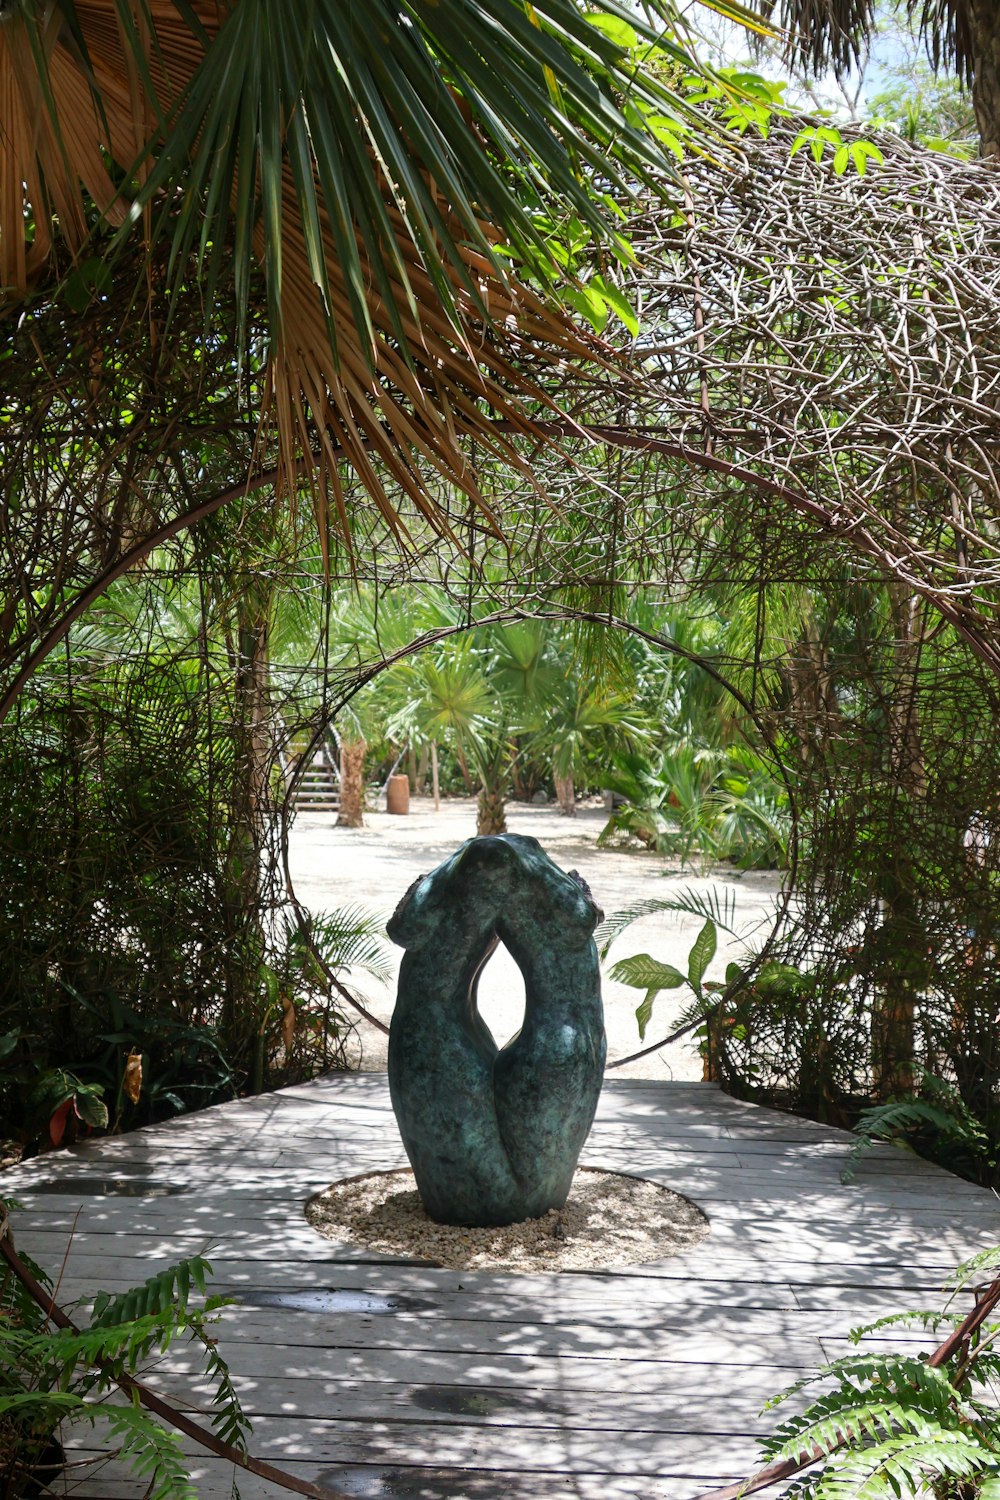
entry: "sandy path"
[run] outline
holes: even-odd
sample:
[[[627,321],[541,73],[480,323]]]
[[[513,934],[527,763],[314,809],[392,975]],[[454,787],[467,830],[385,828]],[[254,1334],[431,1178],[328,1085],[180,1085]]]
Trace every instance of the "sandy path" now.
[[[315,911],[358,902],[388,917],[411,882],[450,855],[461,842],[475,832],[475,803],[449,799],[436,814],[430,800],[417,798],[406,817],[366,812],[366,827],[360,830],[336,828],[333,814],[300,814],[291,830],[291,870],[299,899]],[[767,932],[780,882],[778,873],[717,870],[706,876],[642,851],[600,850],[595,843],[607,817],[601,807],[582,807],[575,819],[562,818],[555,808],[512,803],[507,809],[508,831],[537,837],[558,865],[581,872],[606,914],[640,898],[666,899],[680,890],[733,889],[736,901],[736,925],[753,942],[759,943]],[[615,942],[606,965],[632,953],[645,952],[686,972],[688,951],[702,923],[696,918],[667,913],[641,919]],[[520,972],[502,947],[486,967],[480,986],[480,1008],[500,1045],[518,1030],[523,1012],[524,988]],[[603,986],[610,1060],[628,1055],[640,1046],[634,1012],[641,993],[606,979]],[[610,1076],[700,1079],[701,1065],[694,1046],[684,1041],[616,1071]],[[382,1070],[386,1064],[386,1037],[362,1021],[352,1055],[364,1070]],[[686,989],[660,995],[646,1041],[665,1035],[691,995]],[[373,1012],[388,1023],[395,992],[360,974],[352,982]],[[727,962],[740,955],[741,944],[722,941],[706,977],[722,979]],[[390,946],[397,967],[401,951]]]

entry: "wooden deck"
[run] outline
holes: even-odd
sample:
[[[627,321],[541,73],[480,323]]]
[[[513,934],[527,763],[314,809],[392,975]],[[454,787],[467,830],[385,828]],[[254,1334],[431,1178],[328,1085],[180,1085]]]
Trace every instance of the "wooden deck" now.
[[[959,1260],[1000,1239],[1000,1212],[993,1196],[902,1152],[884,1146],[866,1158],[852,1187],[838,1181],[850,1138],[842,1132],[734,1101],[707,1085],[631,1081],[607,1083],[583,1162],[647,1176],[693,1198],[711,1218],[711,1235],[686,1256],[622,1272],[519,1275],[448,1271],[332,1245],[305,1224],[302,1203],[335,1178],[405,1164],[382,1075],[341,1075],[35,1160],[5,1175],[3,1190],[25,1204],[13,1223],[17,1245],[56,1272],[73,1235],[59,1297],[64,1304],[100,1289],[121,1290],[185,1255],[202,1252],[213,1262],[216,1287],[242,1300],[222,1316],[221,1343],[254,1424],[251,1452],[362,1500],[683,1500],[753,1469],[763,1399],[847,1348],[848,1329],[888,1311],[942,1303],[943,1279]],[[142,1493],[106,1464],[72,1471],[65,1493],[108,1500]],[[233,1468],[201,1454],[192,1464],[200,1496],[228,1500]],[[196,1405],[181,1355],[152,1373],[151,1383]],[[240,1473],[242,1500],[284,1493]],[[293,1306],[268,1305],[274,1293],[296,1294]],[[96,1440],[82,1431],[80,1459]]]

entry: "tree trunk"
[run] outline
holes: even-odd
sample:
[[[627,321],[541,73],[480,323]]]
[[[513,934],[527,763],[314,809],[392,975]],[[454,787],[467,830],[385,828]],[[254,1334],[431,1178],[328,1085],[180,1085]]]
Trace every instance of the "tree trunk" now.
[[[455,747],[455,753],[467,792],[471,794],[475,789],[465,754],[460,742],[456,740]]]
[[[972,0],[961,12],[967,21],[973,70],[971,97],[981,140],[980,148],[983,158],[997,159],[1000,155],[1000,11],[995,0]]]
[[[269,811],[269,779],[273,751],[269,696],[269,634],[270,592],[263,589],[243,595],[237,602],[233,659],[233,734],[234,758],[230,799],[231,809],[223,902],[227,938],[225,989],[220,1025],[229,1059],[245,1069],[256,1087],[259,1081],[260,1017],[260,975],[266,947],[262,924],[261,897]]]
[[[356,828],[363,827],[364,790],[364,759],[367,745],[364,740],[351,741],[342,737],[340,756],[340,804],[337,826]]]
[[[554,786],[560,815],[576,816],[576,805],[574,781],[572,776],[564,777],[554,776]]]
[[[917,997],[926,978],[926,935],[922,932],[915,887],[916,877],[904,840],[886,828],[882,869],[883,924],[881,934],[882,968],[881,997],[873,1018],[873,1045],[876,1097],[881,1101],[912,1089],[914,1073],[914,1022]],[[888,715],[890,737],[889,758],[890,779],[905,795],[907,806],[914,807],[926,796],[926,772],[920,734],[916,681],[923,638],[922,601],[903,584],[891,583],[889,587],[895,638],[895,670]]]

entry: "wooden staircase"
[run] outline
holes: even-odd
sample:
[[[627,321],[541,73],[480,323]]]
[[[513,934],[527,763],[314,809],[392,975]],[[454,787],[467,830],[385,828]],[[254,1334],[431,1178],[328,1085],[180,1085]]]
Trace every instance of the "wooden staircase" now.
[[[324,743],[318,749],[298,782],[293,799],[295,810],[300,813],[335,813],[339,811],[339,776],[336,761],[336,753],[332,745]]]

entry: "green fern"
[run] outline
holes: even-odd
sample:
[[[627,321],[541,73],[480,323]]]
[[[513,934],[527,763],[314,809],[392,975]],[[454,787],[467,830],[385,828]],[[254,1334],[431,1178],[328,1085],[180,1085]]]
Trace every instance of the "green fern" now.
[[[91,1328],[109,1327],[132,1322],[145,1317],[177,1309],[186,1310],[192,1287],[204,1297],[206,1293],[206,1279],[211,1273],[211,1264],[199,1256],[194,1256],[149,1278],[141,1285],[116,1296],[101,1292],[96,1295],[92,1304]]]
[[[834,1470],[824,1474],[811,1493],[815,1500],[897,1500],[927,1494],[928,1478],[966,1479],[1000,1463],[997,1450],[985,1447],[973,1436],[956,1431],[939,1431],[929,1435],[904,1433],[884,1442],[854,1453]]]
[[[205,1374],[212,1388],[212,1426],[222,1439],[244,1454],[251,1425],[244,1413],[227,1366],[210,1332],[213,1316],[227,1300],[207,1293],[208,1262],[197,1256],[150,1277],[142,1285],[115,1296],[102,1292],[93,1299],[91,1324],[85,1328],[54,1328],[11,1271],[0,1280],[0,1451],[14,1451],[15,1470],[4,1478],[18,1494],[18,1474],[30,1474],[31,1464],[59,1423],[67,1417],[105,1424],[121,1458],[142,1483],[148,1500],[190,1500],[195,1496],[178,1440],[140,1406],[135,1388],[123,1404],[107,1395],[133,1376],[152,1352],[165,1353],[176,1339],[183,1337],[202,1345]],[[44,1287],[48,1279],[30,1267]]]
[[[360,905],[349,905],[311,915],[308,929],[313,942],[330,968],[342,972],[363,971],[382,983],[388,983],[394,972],[389,950],[384,939],[384,916],[372,912]],[[299,966],[309,966],[308,947],[297,921],[287,924],[287,938],[290,955]]]
[[[913,1149],[911,1137],[929,1128],[940,1141],[964,1147],[974,1155],[982,1154],[988,1140],[981,1124],[967,1109],[957,1092],[950,1085],[920,1069],[919,1087],[931,1098],[910,1094],[863,1110],[853,1130],[858,1138],[850,1152],[841,1174],[841,1181],[846,1184],[853,1181],[858,1160],[878,1140]]]
[[[980,1280],[984,1273],[996,1271],[1000,1266],[1000,1246],[988,1248],[962,1263],[950,1277],[947,1284],[959,1290],[964,1288],[971,1283]]]
[[[112,1438],[119,1442],[117,1457],[126,1462],[134,1475],[145,1482],[144,1500],[197,1500],[197,1492],[191,1482],[185,1458],[177,1435],[168,1432],[138,1405],[118,1405],[105,1404],[101,1408],[100,1414]]]
[[[859,1352],[838,1360],[801,1379],[766,1404],[765,1411],[786,1404],[817,1383],[834,1383],[803,1410],[786,1418],[761,1446],[768,1460],[788,1460],[809,1466],[784,1490],[785,1500],[932,1500],[1000,1500],[1000,1416],[994,1394],[1000,1359],[993,1349],[1000,1325],[987,1326],[949,1364],[931,1365],[926,1356]],[[958,1314],[915,1311],[889,1316],[851,1332],[855,1343],[866,1334],[899,1325],[953,1326],[963,1320]],[[1000,1264],[1000,1250],[975,1257],[973,1263]]]
[[[961,1321],[962,1314],[940,1310],[916,1309],[900,1313],[885,1315],[862,1327],[852,1330],[849,1336],[852,1342],[858,1343],[862,1338],[891,1327],[921,1328],[925,1331],[937,1334],[942,1327],[956,1327]]]

